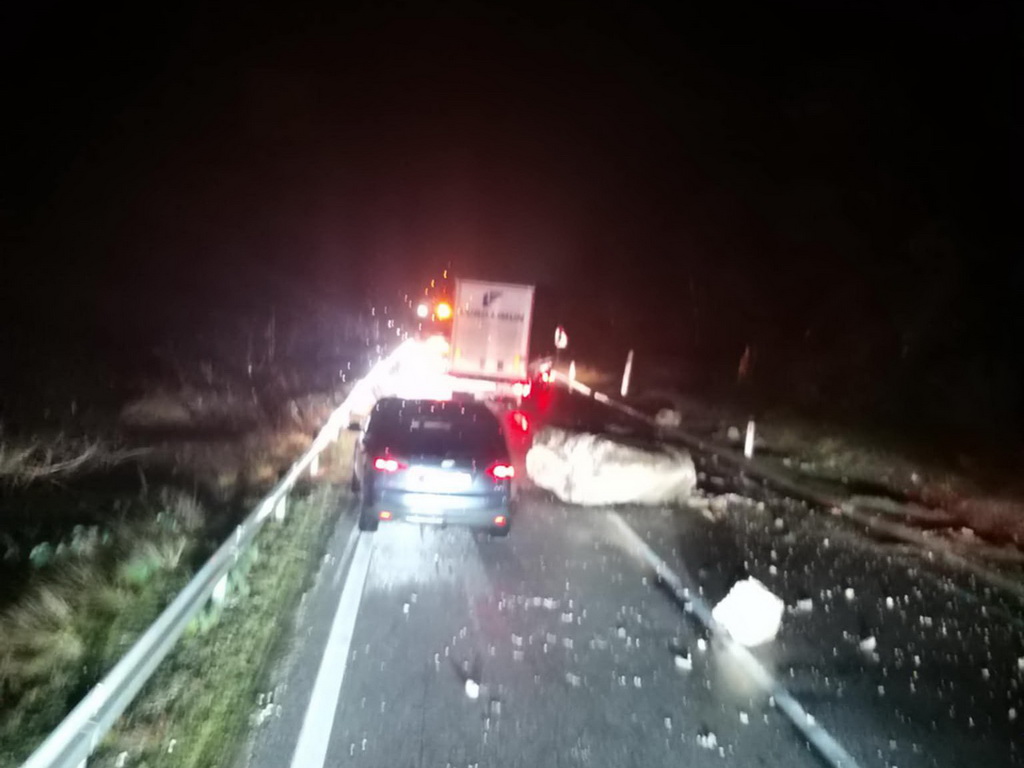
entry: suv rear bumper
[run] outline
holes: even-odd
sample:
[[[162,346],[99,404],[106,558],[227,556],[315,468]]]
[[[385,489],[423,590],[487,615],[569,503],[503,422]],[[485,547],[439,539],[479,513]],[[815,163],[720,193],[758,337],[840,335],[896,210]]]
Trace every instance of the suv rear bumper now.
[[[509,527],[512,515],[512,504],[508,494],[473,495],[435,494],[397,491],[384,491],[378,499],[367,500],[362,507],[362,515],[384,522],[398,520],[423,524],[452,525],[491,529]],[[504,519],[504,525],[495,522],[499,517]],[[382,512],[387,514],[382,518]]]

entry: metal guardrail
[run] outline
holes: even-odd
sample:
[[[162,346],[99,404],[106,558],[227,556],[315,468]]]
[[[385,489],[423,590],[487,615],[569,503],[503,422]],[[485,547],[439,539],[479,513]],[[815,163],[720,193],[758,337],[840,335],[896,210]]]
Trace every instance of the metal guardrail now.
[[[320,454],[348,427],[354,406],[375,399],[374,380],[391,366],[403,348],[399,347],[373,367],[366,377],[360,380],[337,409],[332,413],[306,453],[293,465],[287,474],[239,525],[146,631],[140,636],[122,659],[85,696],[24,763],[22,768],[84,768],[89,756],[172,649],[190,622],[210,601],[224,596],[229,573],[271,515],[284,519],[288,495],[304,471],[318,468]]]

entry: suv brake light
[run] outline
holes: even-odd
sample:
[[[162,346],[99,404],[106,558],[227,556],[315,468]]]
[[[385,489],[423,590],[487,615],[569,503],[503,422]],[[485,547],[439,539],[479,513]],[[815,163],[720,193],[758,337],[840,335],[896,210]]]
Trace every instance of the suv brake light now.
[[[374,460],[374,470],[391,473],[407,468],[407,465],[392,458],[384,457],[379,457]]]
[[[504,480],[514,478],[515,474],[514,468],[511,464],[501,463],[496,463],[489,468],[486,472],[496,480]]]

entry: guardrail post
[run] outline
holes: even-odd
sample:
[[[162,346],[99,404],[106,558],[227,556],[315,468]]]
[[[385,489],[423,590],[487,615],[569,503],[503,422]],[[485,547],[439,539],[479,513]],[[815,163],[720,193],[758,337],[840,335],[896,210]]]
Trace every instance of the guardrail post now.
[[[219,606],[223,605],[226,599],[228,590],[228,575],[226,572],[217,582],[211,594],[211,600],[214,605]]]
[[[744,449],[744,456],[748,459],[753,457],[754,450],[755,428],[755,423],[753,419],[748,421],[746,433]]]

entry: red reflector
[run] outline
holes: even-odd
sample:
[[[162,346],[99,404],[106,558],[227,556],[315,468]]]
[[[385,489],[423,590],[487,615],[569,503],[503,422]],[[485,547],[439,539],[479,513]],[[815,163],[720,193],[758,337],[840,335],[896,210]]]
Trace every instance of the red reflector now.
[[[392,512],[384,510],[381,510],[378,515],[380,520],[392,520],[393,516]]]
[[[379,457],[374,460],[374,467],[376,470],[390,473],[406,467],[406,465],[392,458]]]
[[[507,520],[506,516],[502,515],[498,515],[493,518],[493,524],[496,526],[502,527],[507,524]]]
[[[487,469],[488,473],[497,480],[510,479],[514,478],[515,472],[514,468],[511,464],[498,463]]]

